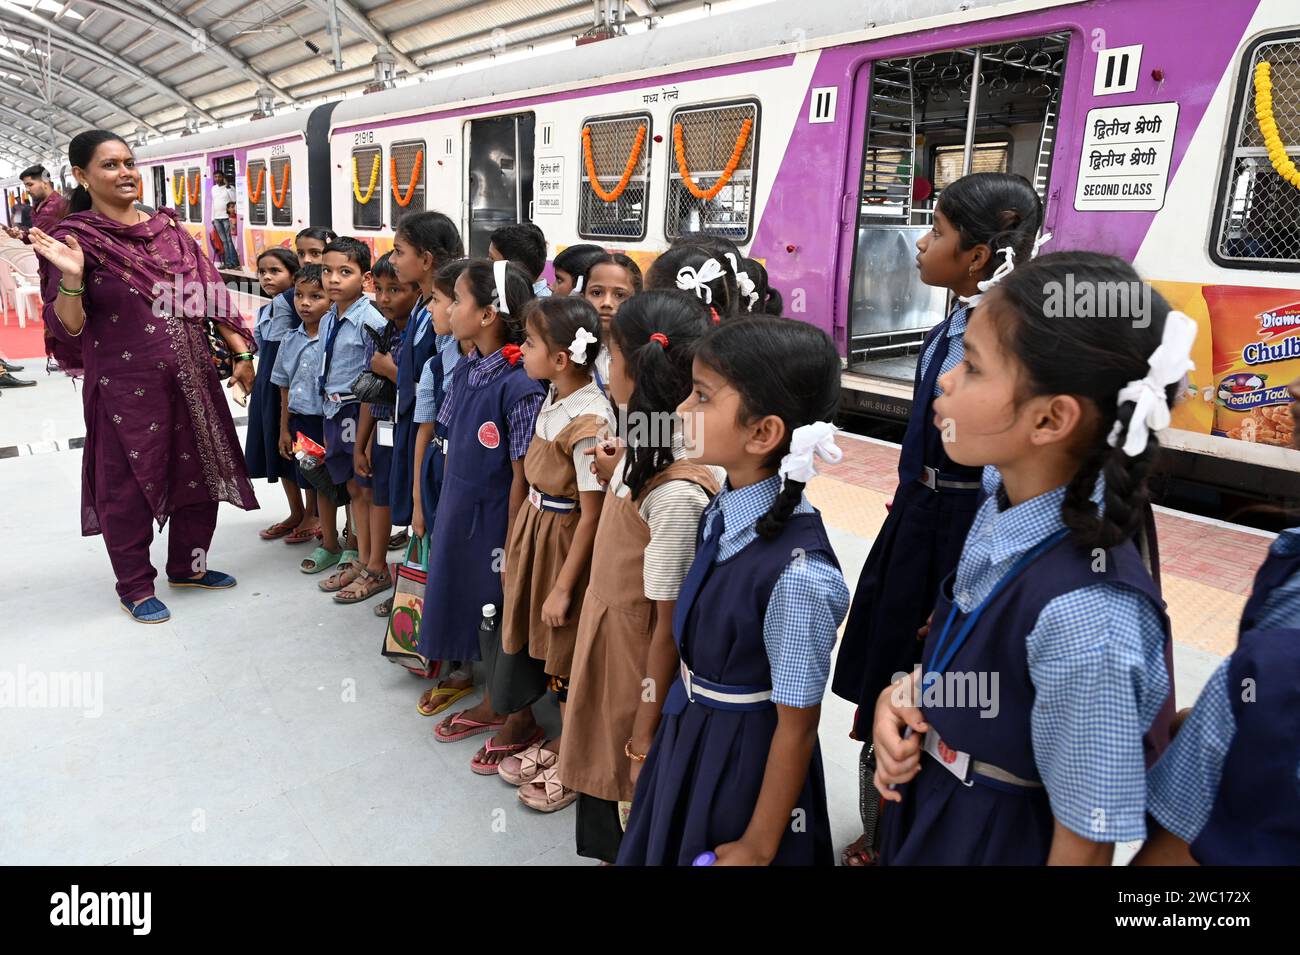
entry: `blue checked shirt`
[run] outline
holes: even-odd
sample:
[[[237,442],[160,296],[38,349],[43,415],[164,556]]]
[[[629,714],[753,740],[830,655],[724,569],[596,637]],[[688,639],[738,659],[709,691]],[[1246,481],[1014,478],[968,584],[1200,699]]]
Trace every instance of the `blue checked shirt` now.
[[[1172,743],[1148,775],[1148,810],[1163,828],[1190,844],[1198,837],[1206,824],[1217,795],[1226,758],[1236,732],[1235,720],[1231,707],[1231,693],[1235,691],[1229,684],[1229,657],[1215,670]],[[1300,626],[1300,573],[1278,586],[1265,601],[1259,612],[1256,627],[1263,629],[1294,629]],[[1300,528],[1293,528],[1282,532],[1272,545],[1271,552],[1284,557],[1300,553]],[[1299,764],[1296,778],[1300,780]]]
[[[323,416],[332,419],[347,402],[330,397],[350,395],[353,383],[366,367],[366,342],[369,337],[362,326],[367,325],[381,333],[388,322],[364,293],[344,314],[334,345],[328,376],[324,382]],[[322,344],[318,375],[325,374],[325,345],[329,340],[332,328],[338,320],[337,304],[332,304],[319,325],[319,337]]]
[[[824,695],[838,629],[848,610],[849,593],[841,572],[820,554],[809,554],[793,560],[776,580],[764,615],[763,638],[771,669],[773,703],[803,708],[819,705]],[[702,513],[704,535],[708,535],[714,518],[720,510],[725,524],[715,563],[731,558],[757,539],[756,522],[769,510],[783,483],[779,475],[734,491],[726,485]],[[809,513],[815,509],[804,497],[793,513]]]
[[[964,359],[964,335],[967,325],[971,306],[961,303],[947,318],[948,328],[944,334],[950,340],[948,353],[940,367],[934,388],[933,396],[938,397],[942,394],[937,380],[955,368]],[[939,343],[939,337],[937,336],[921,356],[920,366],[921,378],[925,375],[931,358]]]
[[[459,346],[453,336],[438,336],[435,345],[435,353],[423,366],[416,388],[413,418],[417,424],[436,422],[439,408],[436,393],[436,381],[440,376],[445,386],[450,383],[453,370],[462,356]]]
[[[507,410],[507,425],[509,452],[511,461],[522,459],[526,454],[532,439],[537,415],[545,398],[543,393],[527,394]],[[472,387],[478,387],[495,379],[505,372],[509,364],[502,351],[497,351],[486,357],[482,357],[475,347],[464,358],[470,363],[466,374]],[[442,405],[437,414],[437,423],[445,427],[449,427],[456,404],[455,378],[447,381]]]
[[[322,342],[321,337],[310,337],[304,326],[300,326],[288,332],[281,342],[271,374],[272,385],[288,388],[289,411],[298,414],[320,416],[323,412],[323,398],[319,386],[319,373]]]
[[[1134,841],[1145,837],[1145,770],[1142,740],[1168,694],[1169,686],[1164,656],[1165,635],[1158,612],[1145,598],[1117,584],[1099,583],[1060,595],[1044,607],[1031,632],[1025,636],[1030,679],[1036,691],[1030,726],[1035,762],[1056,819],[1076,834],[1096,842]],[[1066,489],[1061,487],[1015,506],[999,510],[1000,492],[984,500],[977,513],[959,561],[953,586],[955,599],[963,614],[972,611],[1025,552],[1064,526],[1059,513]],[[1099,481],[1092,500],[1100,502],[1102,486]]]

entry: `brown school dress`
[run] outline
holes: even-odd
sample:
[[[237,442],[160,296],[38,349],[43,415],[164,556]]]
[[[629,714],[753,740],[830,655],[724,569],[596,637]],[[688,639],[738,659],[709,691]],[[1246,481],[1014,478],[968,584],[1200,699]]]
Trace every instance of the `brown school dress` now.
[[[581,514],[578,508],[565,512],[538,509],[526,500],[517,513],[506,554],[506,578],[502,632],[503,652],[514,655],[526,649],[530,657],[543,662],[546,674],[563,678],[569,676],[588,576],[586,570],[576,579],[565,625],[555,629],[544,624],[540,620],[541,608],[554,587],[572,543]],[[587,414],[573,419],[552,441],[534,435],[524,460],[524,472],[530,488],[552,497],[578,500],[577,480],[572,456],[575,445],[604,431],[609,426],[606,418]]]
[[[634,794],[624,747],[632,732],[636,714],[642,699],[646,662],[655,625],[655,604],[646,598],[642,584],[644,553],[650,539],[650,529],[639,513],[639,502],[656,486],[672,480],[689,480],[715,496],[720,487],[709,467],[679,459],[660,472],[643,488],[637,500],[610,493],[604,503],[596,535],[591,573],[577,636],[558,772],[566,787],[609,801],[630,801]]]

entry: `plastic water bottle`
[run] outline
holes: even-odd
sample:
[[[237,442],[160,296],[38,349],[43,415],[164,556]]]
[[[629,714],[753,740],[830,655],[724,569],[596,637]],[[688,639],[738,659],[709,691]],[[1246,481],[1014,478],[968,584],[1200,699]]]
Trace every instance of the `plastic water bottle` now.
[[[482,618],[479,629],[482,633],[494,633],[497,628],[497,609],[495,605],[489,603],[484,605],[482,609]]]

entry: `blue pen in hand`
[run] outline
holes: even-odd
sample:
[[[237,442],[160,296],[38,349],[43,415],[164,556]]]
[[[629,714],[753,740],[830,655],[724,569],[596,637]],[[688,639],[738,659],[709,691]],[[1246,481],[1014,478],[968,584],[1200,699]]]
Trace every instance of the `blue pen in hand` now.
[[[717,861],[717,857],[715,853],[711,851],[705,851],[697,856],[692,862],[692,866],[711,866]]]

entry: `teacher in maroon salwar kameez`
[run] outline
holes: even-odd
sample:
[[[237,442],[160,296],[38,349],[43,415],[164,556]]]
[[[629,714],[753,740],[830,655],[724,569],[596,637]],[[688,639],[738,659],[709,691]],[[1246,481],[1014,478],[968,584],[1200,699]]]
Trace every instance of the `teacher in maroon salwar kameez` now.
[[[72,138],[68,160],[80,185],[70,202],[71,213],[49,234],[34,228],[30,234],[34,249],[49,262],[43,286],[45,324],[63,341],[80,341],[85,370],[84,405],[87,430],[84,451],[81,520],[83,535],[103,533],[123,609],[140,622],[161,623],[171,615],[154,592],[155,571],[148,558],[155,520],[160,529],[169,521],[167,575],[172,586],[224,589],[235,585],[234,577],[206,567],[220,501],[250,510],[258,507],[222,388],[214,367],[203,319],[211,317],[236,359],[234,379],[251,391],[253,344],[218,274],[168,208],[149,215],[134,208],[139,178],[129,146],[114,133],[95,129]]]

